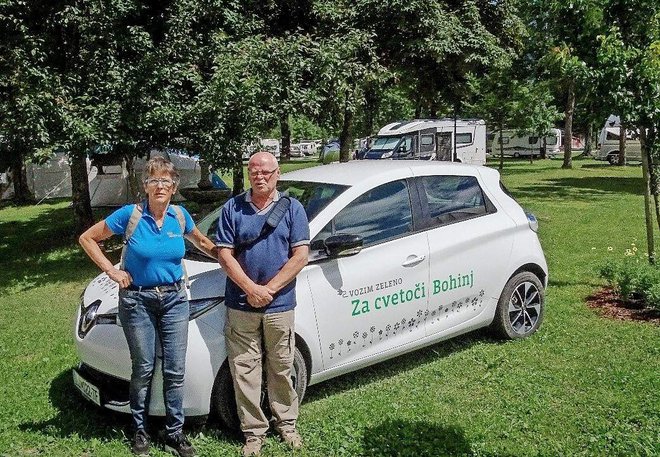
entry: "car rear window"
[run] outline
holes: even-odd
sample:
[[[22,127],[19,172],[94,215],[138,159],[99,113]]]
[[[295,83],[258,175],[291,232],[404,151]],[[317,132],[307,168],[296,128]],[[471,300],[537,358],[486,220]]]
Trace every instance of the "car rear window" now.
[[[426,176],[421,178],[422,187],[427,199],[429,215],[436,223],[453,222],[474,217],[479,215],[488,213],[486,199],[476,178],[472,176]]]

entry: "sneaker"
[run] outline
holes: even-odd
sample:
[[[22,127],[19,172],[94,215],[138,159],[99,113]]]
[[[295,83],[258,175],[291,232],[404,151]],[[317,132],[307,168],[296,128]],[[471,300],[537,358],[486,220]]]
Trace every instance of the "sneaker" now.
[[[182,457],[193,457],[196,455],[196,451],[188,439],[183,432],[179,432],[172,436],[166,435],[165,438],[165,451],[169,452],[177,456]]]
[[[134,435],[131,442],[131,449],[134,455],[143,456],[148,456],[150,447],[150,439],[148,435],[144,429],[139,429]]]
[[[251,457],[260,455],[261,450],[264,443],[264,437],[260,436],[248,436],[242,448],[242,457]]]
[[[280,434],[282,441],[292,448],[295,449],[300,449],[302,446],[302,439],[298,432],[294,429],[290,430],[281,431]]]

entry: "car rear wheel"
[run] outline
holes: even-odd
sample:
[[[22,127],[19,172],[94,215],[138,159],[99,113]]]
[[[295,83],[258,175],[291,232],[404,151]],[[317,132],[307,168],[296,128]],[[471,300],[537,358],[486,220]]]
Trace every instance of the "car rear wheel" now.
[[[543,320],[544,312],[544,288],[537,276],[529,272],[520,272],[509,279],[499,299],[493,327],[501,337],[508,339],[521,339],[529,336],[537,330]]]
[[[226,428],[231,430],[238,431],[240,426],[235,400],[233,382],[228,362],[225,361],[218,372],[213,389],[212,400],[212,409]],[[301,403],[306,391],[308,379],[306,362],[300,350],[296,347],[294,355],[292,378],[294,388],[298,396],[299,403]],[[261,397],[261,405],[262,409],[268,418],[271,416],[264,379]]]
[[[608,162],[612,165],[618,165],[619,160],[618,157],[618,152],[616,153],[612,153],[609,155],[608,156]]]

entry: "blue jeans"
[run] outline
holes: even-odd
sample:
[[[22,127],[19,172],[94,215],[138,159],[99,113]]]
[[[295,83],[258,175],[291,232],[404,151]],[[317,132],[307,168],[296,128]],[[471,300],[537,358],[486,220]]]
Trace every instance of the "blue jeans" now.
[[[146,429],[151,383],[155,367],[157,342],[162,347],[163,389],[166,412],[166,433],[171,436],[181,431],[184,422],[183,403],[183,393],[189,317],[189,305],[184,287],[177,291],[159,293],[154,290],[148,291],[119,290],[119,316],[129,348],[132,364],[132,370],[129,395],[131,412],[136,430]]]

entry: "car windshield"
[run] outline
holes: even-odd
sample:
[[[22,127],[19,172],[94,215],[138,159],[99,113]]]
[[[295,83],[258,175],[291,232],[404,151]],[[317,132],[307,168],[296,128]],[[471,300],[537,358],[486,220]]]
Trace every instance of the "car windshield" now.
[[[397,136],[390,136],[386,137],[376,137],[374,140],[372,145],[370,149],[375,150],[383,150],[388,151],[394,149],[401,139],[401,137]]]
[[[294,197],[302,203],[309,221],[313,220],[325,207],[347,189],[348,186],[333,184],[298,181],[287,181],[283,180],[278,182],[277,188],[284,195]],[[222,206],[219,206],[198,222],[196,225],[198,229],[215,243],[217,240],[216,233]],[[208,257],[195,248],[193,244],[186,240],[186,244],[187,258],[193,258],[200,261],[200,256]]]

